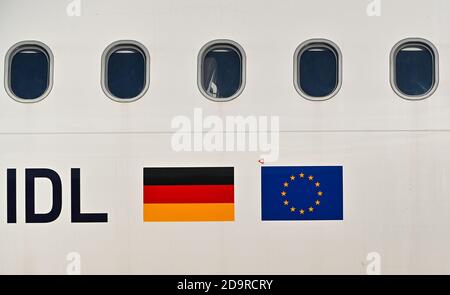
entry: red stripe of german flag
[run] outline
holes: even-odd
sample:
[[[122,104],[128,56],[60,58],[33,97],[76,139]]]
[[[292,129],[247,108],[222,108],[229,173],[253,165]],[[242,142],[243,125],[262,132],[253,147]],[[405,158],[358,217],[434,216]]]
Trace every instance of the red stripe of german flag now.
[[[234,185],[151,185],[149,186],[144,186],[144,203],[234,203]]]
[[[234,171],[233,167],[226,167],[190,168],[144,168],[144,221],[234,221]]]

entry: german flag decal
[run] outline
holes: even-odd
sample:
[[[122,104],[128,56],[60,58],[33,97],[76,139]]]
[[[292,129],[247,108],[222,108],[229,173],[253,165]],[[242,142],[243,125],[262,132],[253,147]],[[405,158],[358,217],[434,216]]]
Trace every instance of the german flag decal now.
[[[144,222],[167,222],[172,221],[176,222],[193,221],[234,221],[234,167],[185,167],[183,168],[144,168]]]

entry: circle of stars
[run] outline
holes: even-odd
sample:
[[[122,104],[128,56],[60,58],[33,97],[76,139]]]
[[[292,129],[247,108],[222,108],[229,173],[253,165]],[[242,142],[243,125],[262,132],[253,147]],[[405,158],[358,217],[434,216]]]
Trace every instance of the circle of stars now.
[[[307,176],[302,172],[297,175],[291,175],[288,180],[283,183],[283,190],[281,191],[281,195],[284,199],[282,204],[287,207],[292,213],[301,215],[310,214],[314,213],[316,209],[320,206],[321,202],[321,198],[324,194],[320,188],[321,184],[319,181],[315,180],[313,175]],[[314,203],[310,207],[306,208],[297,208],[291,204],[288,198],[288,194],[287,190],[290,184],[297,179],[303,181],[307,181],[313,184],[317,190],[316,195],[317,197]]]

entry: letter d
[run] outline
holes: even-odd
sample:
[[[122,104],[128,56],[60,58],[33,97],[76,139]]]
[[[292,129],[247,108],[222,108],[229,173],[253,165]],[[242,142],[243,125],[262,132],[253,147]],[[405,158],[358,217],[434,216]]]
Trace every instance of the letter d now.
[[[25,182],[26,180],[25,189],[25,199],[26,223],[48,223],[53,221],[57,219],[61,213],[62,205],[62,185],[61,180],[58,174],[54,171],[50,169],[25,169]],[[50,180],[52,184],[52,207],[50,211],[51,212],[39,214],[35,212],[35,178],[46,178]]]

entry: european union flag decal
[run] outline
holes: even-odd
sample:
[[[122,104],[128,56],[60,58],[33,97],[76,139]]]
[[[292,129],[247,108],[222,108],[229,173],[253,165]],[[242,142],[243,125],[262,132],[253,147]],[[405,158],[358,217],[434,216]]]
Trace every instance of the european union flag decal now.
[[[288,166],[286,167],[262,167],[262,220],[343,220],[343,166],[312,166],[300,167]]]

